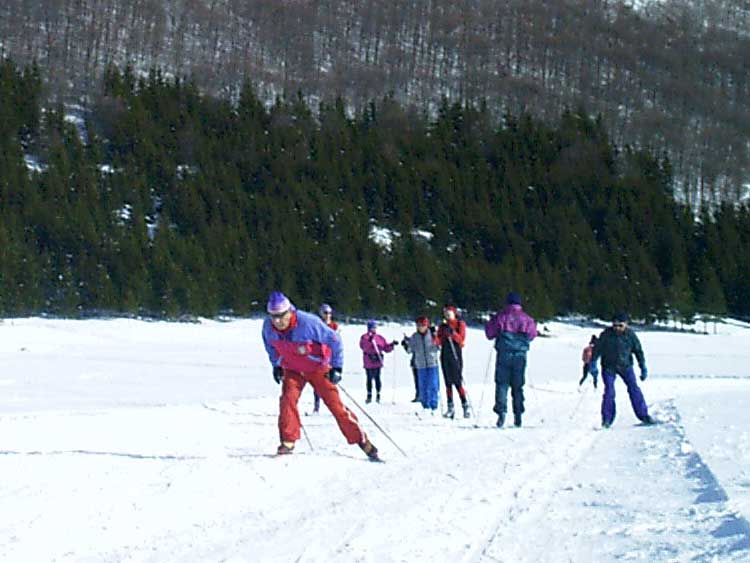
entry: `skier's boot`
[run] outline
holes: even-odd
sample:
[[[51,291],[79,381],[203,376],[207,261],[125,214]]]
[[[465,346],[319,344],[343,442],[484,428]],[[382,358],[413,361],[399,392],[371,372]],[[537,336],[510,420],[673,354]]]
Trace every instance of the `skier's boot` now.
[[[603,421],[602,424],[602,428],[604,429],[608,429],[610,428],[612,423],[611,422]]]
[[[378,455],[378,451],[376,447],[370,442],[369,438],[366,438],[364,443],[358,444],[362,450],[367,456],[371,461],[381,461]]]
[[[450,400],[447,404],[447,410],[443,415],[443,417],[453,419],[455,415],[454,403]]]
[[[646,416],[640,419],[643,424],[647,425],[651,425],[656,424],[656,421],[650,415],[646,415]]]
[[[410,402],[415,403],[421,402],[418,394],[415,394],[415,398]]]
[[[468,401],[464,401],[462,404],[463,412],[463,417],[466,418],[470,418],[471,416],[471,408]]]
[[[519,413],[514,413],[514,426],[517,427],[521,427],[522,425],[522,415]]]
[[[379,403],[381,402],[381,397],[380,393],[377,393],[376,398],[376,402]]]
[[[371,393],[368,393],[365,402],[368,404],[372,402],[372,397]]]
[[[497,420],[496,425],[498,428],[502,428],[504,424],[505,419],[505,415],[504,413],[499,415]]]
[[[294,446],[295,446],[294,442],[282,441],[277,450],[277,455],[285,455],[292,454],[294,450]]]

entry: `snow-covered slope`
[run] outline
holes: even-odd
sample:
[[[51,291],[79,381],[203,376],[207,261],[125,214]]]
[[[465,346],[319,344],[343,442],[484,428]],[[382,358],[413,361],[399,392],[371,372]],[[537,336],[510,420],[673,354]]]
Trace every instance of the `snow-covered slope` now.
[[[412,403],[413,391],[407,355],[400,349],[387,357],[382,404],[367,405],[367,411],[409,456],[405,458],[356,406],[354,410],[387,462],[370,464],[356,447],[347,446],[329,413],[302,417],[309,440],[300,441],[295,455],[276,459],[278,393],[260,339],[260,320],[193,324],[149,323],[129,320],[83,321],[20,319],[0,324],[0,498],[0,561],[50,561],[202,561],[746,561],[750,560],[750,330],[742,324],[721,324],[717,336],[639,331],[652,375],[642,386],[653,414],[665,423],[652,427],[638,426],[620,382],[617,420],[611,430],[599,430],[599,393],[588,383],[579,391],[580,350],[598,328],[550,322],[546,336],[533,342],[527,374],[527,411],[523,428],[494,429],[491,346],[480,330],[470,330],[466,351],[466,381],[478,419],[452,421],[426,414]],[[363,326],[343,326],[346,360],[343,388],[364,407],[364,375],[356,343]],[[396,339],[412,328],[386,324],[379,332]],[[300,401],[301,411],[311,410],[312,394],[307,390]]]

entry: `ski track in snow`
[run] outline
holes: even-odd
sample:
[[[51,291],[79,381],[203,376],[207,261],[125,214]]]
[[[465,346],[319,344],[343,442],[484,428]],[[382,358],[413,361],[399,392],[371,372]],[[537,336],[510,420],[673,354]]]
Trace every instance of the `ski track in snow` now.
[[[728,497],[703,459],[688,444],[677,411],[670,400],[651,409],[664,423],[650,427],[619,422],[611,429],[595,433],[595,439],[578,449],[573,463],[554,470],[551,479],[533,479],[518,494],[519,499],[525,496],[528,502],[512,506],[497,534],[484,549],[478,561],[617,561],[621,560],[656,561],[746,561],[750,555],[750,526],[743,516],[732,511],[727,505]],[[542,543],[518,542],[526,530],[543,527],[548,531],[547,539]],[[639,456],[630,460],[613,457],[613,444],[626,456]],[[571,509],[570,499],[583,496],[583,502]],[[633,461],[637,464],[639,479],[632,481]],[[669,480],[653,479],[654,475],[680,477]],[[607,538],[607,542],[594,540],[597,536]]]
[[[135,541],[108,552],[106,540],[99,553],[85,555],[72,546],[55,554],[59,561],[128,561],[137,562],[238,561],[580,561],[642,560],[646,561],[697,560],[744,561],[750,553],[750,528],[744,517],[727,510],[728,496],[686,437],[673,402],[657,403],[654,413],[665,423],[650,428],[634,425],[628,412],[620,413],[612,430],[594,431],[589,408],[598,405],[598,396],[587,393],[564,398],[540,393],[532,399],[554,424],[529,415],[527,428],[491,428],[494,415],[484,412],[481,428],[474,428],[474,420],[450,420],[428,415],[416,420],[413,405],[376,405],[371,410],[412,453],[405,459],[379,434],[371,432],[388,462],[384,465],[367,462],[357,448],[344,445],[329,414],[304,418],[314,449],[302,439],[294,456],[272,459],[267,451],[249,446],[258,432],[273,434],[276,421],[267,401],[227,402],[188,408],[154,407],[137,412],[101,412],[98,417],[173,417],[174,424],[190,415],[225,438],[189,454],[197,445],[193,441],[171,450],[62,449],[0,450],[0,459],[14,458],[23,466],[79,464],[80,457],[103,458],[103,473],[91,478],[110,502],[91,508],[85,520],[102,524],[99,535],[106,539],[108,527],[130,526]],[[127,471],[141,475],[125,506],[112,501],[118,477]],[[45,490],[13,489],[2,496],[29,496],[39,504],[42,493],[53,493],[53,501],[66,494],[49,482]],[[91,417],[54,415],[64,431]],[[667,484],[627,475],[635,467],[645,475],[674,476]],[[30,530],[48,517],[41,511],[26,522]],[[0,554],[14,561],[13,538]],[[530,530],[545,530],[543,537],[534,531],[535,541],[522,541]],[[160,520],[181,509],[183,514],[173,522]],[[73,482],[83,496],[89,496],[85,483]],[[19,423],[39,423],[38,417],[24,417]],[[240,498],[222,506],[233,494],[233,486]],[[612,457],[619,449],[624,457]]]
[[[277,389],[262,366],[266,391],[251,398],[229,399],[208,393],[210,386],[224,384],[217,374],[206,380],[205,399],[194,400],[201,390],[196,382],[187,404],[169,404],[131,394],[113,398],[95,386],[91,401],[103,405],[19,410],[15,407],[25,396],[7,399],[11,412],[0,411],[0,503],[0,561],[117,562],[144,563],[286,561],[378,562],[695,561],[738,562],[750,560],[750,474],[731,464],[750,442],[750,436],[724,421],[733,441],[719,447],[704,427],[729,396],[735,399],[733,417],[747,411],[739,398],[750,397],[750,380],[726,371],[711,382],[712,398],[706,400],[706,381],[715,378],[668,373],[659,381],[657,368],[644,388],[652,412],[662,423],[648,427],[637,424],[620,381],[617,419],[611,430],[598,429],[600,390],[535,377],[532,353],[524,428],[495,428],[491,405],[494,387],[486,381],[487,354],[476,354],[469,389],[478,400],[479,418],[447,420],[408,402],[413,389],[397,386],[393,402],[367,404],[367,410],[409,455],[405,457],[356,409],[358,416],[387,463],[370,463],[356,446],[347,446],[328,412],[301,417],[313,446],[303,436],[292,456],[272,457],[277,443]],[[117,352],[117,368],[152,363],[166,370],[223,366],[232,382],[239,360],[188,362],[144,358],[131,360]],[[0,382],[5,393],[27,384],[20,373],[8,373]],[[52,379],[45,398],[39,391],[28,395],[55,406],[54,394],[66,384]],[[352,370],[345,373],[347,388],[363,378]],[[300,400],[301,413],[311,404],[312,393],[307,389]],[[384,370],[385,396],[390,396],[391,371]],[[171,372],[164,374],[169,386],[179,379]],[[589,329],[581,329],[577,339],[585,343]],[[95,360],[106,365],[106,351]]]

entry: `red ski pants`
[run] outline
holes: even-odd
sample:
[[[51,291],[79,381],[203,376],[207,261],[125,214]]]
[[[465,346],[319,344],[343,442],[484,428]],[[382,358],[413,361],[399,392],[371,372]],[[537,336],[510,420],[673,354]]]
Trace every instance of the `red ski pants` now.
[[[367,438],[359,423],[355,414],[342,403],[336,386],[325,377],[327,372],[303,373],[285,370],[282,382],[282,393],[280,399],[280,408],[278,424],[281,441],[293,442],[300,439],[301,423],[297,404],[306,383],[310,383],[334,417],[340,429],[349,444],[363,444]]]

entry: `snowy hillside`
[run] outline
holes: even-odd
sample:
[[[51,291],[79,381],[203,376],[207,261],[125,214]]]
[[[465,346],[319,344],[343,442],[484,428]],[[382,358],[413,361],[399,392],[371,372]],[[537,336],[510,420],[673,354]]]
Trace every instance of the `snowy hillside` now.
[[[737,323],[719,325],[716,336],[640,331],[651,375],[642,387],[653,415],[665,423],[651,427],[640,426],[631,411],[622,381],[618,383],[618,415],[612,430],[599,430],[599,395],[588,382],[579,393],[580,351],[597,328],[555,323],[532,345],[527,373],[527,410],[523,428],[494,429],[491,345],[478,329],[469,330],[465,374],[477,419],[451,421],[423,413],[414,404],[408,358],[400,348],[386,358],[383,403],[368,405],[368,412],[410,456],[405,458],[357,407],[353,408],[387,463],[370,464],[358,448],[346,445],[329,413],[302,417],[310,441],[301,440],[294,455],[276,459],[278,393],[261,343],[259,320],[173,324],[126,320],[86,321],[22,319],[0,323],[0,499],[0,562],[116,562],[385,561],[749,561],[750,550],[750,329]],[[364,377],[357,345],[363,326],[343,326],[346,356],[343,387],[364,407]],[[412,328],[386,324],[379,331],[388,338],[399,338]],[[304,391],[300,411],[311,410],[312,392]]]

